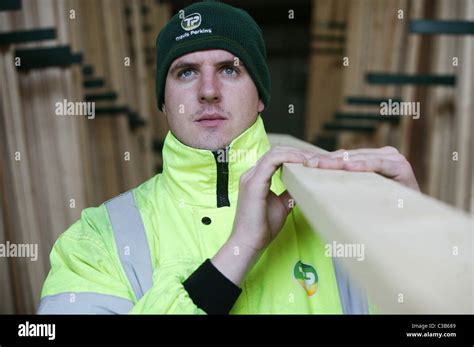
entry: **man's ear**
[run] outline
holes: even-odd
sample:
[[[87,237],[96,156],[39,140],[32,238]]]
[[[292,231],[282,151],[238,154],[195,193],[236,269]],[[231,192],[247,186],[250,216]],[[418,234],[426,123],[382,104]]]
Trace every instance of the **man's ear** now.
[[[258,112],[260,113],[264,110],[265,106],[261,99],[259,99],[258,106]]]

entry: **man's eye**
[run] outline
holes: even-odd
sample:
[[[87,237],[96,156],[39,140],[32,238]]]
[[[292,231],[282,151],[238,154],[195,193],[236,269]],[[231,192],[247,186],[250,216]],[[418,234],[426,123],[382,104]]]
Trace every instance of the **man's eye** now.
[[[228,75],[236,75],[240,72],[237,69],[231,66],[230,66],[223,68],[223,72]]]
[[[190,78],[194,72],[194,71],[190,69],[185,69],[187,70],[184,70],[178,73],[178,77],[181,78]]]

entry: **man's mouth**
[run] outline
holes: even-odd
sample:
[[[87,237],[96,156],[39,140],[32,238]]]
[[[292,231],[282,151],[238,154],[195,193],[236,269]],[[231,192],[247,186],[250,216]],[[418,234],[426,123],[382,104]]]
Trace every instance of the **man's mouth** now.
[[[194,121],[199,125],[207,128],[212,127],[216,127],[220,125],[227,120],[227,119],[219,114],[207,114],[198,118],[198,119]]]

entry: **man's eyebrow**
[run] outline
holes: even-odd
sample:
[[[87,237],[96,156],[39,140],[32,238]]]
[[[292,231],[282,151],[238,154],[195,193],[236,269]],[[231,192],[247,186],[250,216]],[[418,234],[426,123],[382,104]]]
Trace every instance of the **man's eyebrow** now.
[[[199,64],[184,61],[179,63],[178,63],[170,69],[169,73],[171,74],[171,75],[175,73],[175,71],[183,69],[196,69],[201,66]],[[220,67],[224,66],[235,65],[235,60],[233,59],[228,59],[230,60],[226,60],[215,63],[214,66]],[[236,66],[240,66],[243,65],[239,60],[239,64]]]
[[[193,63],[184,61],[179,63],[178,63],[170,69],[169,73],[173,75],[175,71],[178,70],[185,68],[191,68],[195,69],[199,67],[201,65]]]
[[[215,66],[223,66],[234,65],[235,61],[233,59],[229,59],[229,60],[222,61],[215,64]],[[239,65],[241,64],[239,60]]]

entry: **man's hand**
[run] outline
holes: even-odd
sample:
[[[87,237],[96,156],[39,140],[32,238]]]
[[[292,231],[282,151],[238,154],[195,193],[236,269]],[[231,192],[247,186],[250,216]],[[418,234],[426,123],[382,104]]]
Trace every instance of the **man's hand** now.
[[[270,150],[250,169],[240,177],[239,191],[237,208],[231,235],[228,240],[211,260],[215,267],[236,285],[240,284],[246,273],[262,252],[276,236],[281,229],[291,209],[290,204],[291,196],[286,191],[279,196],[270,191],[272,177],[276,170],[284,163],[302,163],[313,157],[314,153],[294,148],[275,146]]]
[[[234,221],[232,236],[248,247],[252,248],[257,252],[262,250],[271,242],[281,229],[291,209],[290,204],[291,197],[287,191],[278,196],[270,190],[271,182],[272,177],[277,169],[284,163],[303,163],[313,157],[314,153],[296,148],[275,146],[269,151],[249,170],[240,177],[239,192],[236,215]]]
[[[284,163],[300,163],[312,168],[329,169],[337,169],[353,171],[369,171],[378,173],[416,190],[419,190],[412,168],[405,158],[394,147],[385,147],[378,149],[340,150],[325,154],[316,154],[310,151],[287,147],[275,146],[269,151],[249,170],[242,175],[240,179],[238,202],[232,232],[229,239],[212,259],[214,266],[236,285],[240,284],[246,273],[261,253],[271,242],[280,231],[291,209],[290,204],[291,195],[286,191],[279,196],[270,191],[272,177],[276,170]]]
[[[376,149],[368,149],[346,150],[343,149],[325,154],[316,154],[303,164],[308,167],[326,169],[338,169],[352,171],[358,171],[375,172],[394,180],[406,186],[415,190],[420,191],[419,187],[410,164],[402,154],[394,147],[389,146]]]

